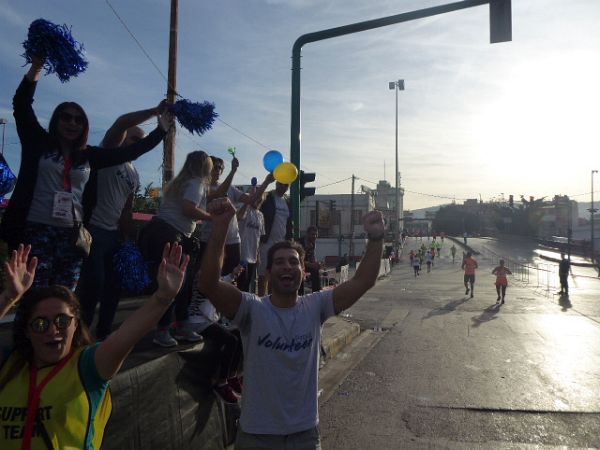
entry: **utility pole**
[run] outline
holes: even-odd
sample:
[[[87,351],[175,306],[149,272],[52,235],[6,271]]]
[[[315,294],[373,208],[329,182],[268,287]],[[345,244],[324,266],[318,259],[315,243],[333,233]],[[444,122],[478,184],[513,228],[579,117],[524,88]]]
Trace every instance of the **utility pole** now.
[[[176,97],[177,65],[178,31],[178,0],[171,0],[170,23],[170,35],[169,48],[168,71],[167,102],[171,104],[175,103]],[[166,136],[164,142],[163,167],[163,192],[167,183],[173,179],[175,162],[175,149],[176,127],[171,127]]]
[[[351,195],[350,218],[350,232],[349,253],[349,257],[352,262],[354,255],[354,244],[353,240],[354,236],[354,220],[355,198],[355,176],[353,173],[352,177],[351,188]]]

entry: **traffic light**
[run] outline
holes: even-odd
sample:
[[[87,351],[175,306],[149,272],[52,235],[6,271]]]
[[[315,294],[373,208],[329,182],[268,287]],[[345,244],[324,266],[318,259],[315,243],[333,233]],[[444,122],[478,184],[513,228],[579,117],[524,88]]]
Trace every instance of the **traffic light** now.
[[[315,181],[316,173],[306,173],[301,170],[300,173],[300,201],[303,201],[306,197],[315,196],[316,187],[305,187],[306,183],[313,182]]]
[[[490,32],[490,43],[495,43],[511,41],[512,37],[511,0],[490,0],[489,4]]]

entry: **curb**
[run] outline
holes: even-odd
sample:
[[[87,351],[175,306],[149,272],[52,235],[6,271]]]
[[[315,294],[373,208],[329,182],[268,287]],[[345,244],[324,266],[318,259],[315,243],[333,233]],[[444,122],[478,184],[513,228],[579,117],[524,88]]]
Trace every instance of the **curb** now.
[[[335,357],[338,354],[360,334],[360,324],[352,322],[336,316],[330,318],[323,324],[321,345],[325,353],[325,359],[328,360]]]

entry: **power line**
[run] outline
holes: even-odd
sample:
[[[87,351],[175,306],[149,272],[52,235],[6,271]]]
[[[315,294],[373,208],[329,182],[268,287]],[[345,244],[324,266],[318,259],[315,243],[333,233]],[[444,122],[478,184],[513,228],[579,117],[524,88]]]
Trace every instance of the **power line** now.
[[[343,182],[346,181],[350,180],[353,177],[349,177],[338,181],[336,181],[332,183],[320,186],[317,186],[316,189],[321,189],[330,186],[338,184]]]

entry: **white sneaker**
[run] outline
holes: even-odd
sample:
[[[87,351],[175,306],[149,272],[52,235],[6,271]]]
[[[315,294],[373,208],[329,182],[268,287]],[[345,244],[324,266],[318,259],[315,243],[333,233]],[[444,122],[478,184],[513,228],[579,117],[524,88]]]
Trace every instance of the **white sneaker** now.
[[[164,329],[157,329],[153,339],[153,343],[165,348],[177,346],[178,342],[172,337],[167,327]]]

